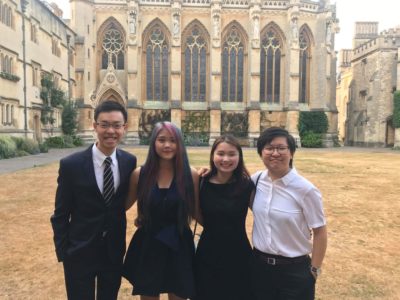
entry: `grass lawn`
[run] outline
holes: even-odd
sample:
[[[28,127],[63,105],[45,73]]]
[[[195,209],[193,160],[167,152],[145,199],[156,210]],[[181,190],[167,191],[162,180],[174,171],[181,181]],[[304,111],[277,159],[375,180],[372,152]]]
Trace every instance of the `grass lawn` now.
[[[400,177],[400,152],[349,151],[327,150],[300,150],[295,156],[295,165],[298,171],[317,186],[323,194],[325,210],[328,221],[328,248],[324,263],[322,275],[317,284],[317,299],[400,299]],[[58,167],[58,162],[49,165],[2,175],[0,179],[0,299],[66,299],[62,265],[57,263],[52,238],[52,231],[49,219],[53,211]],[[208,165],[209,148],[190,148],[189,154],[192,165],[196,167]],[[255,149],[245,149],[245,162],[251,173],[264,168]],[[131,285],[123,279],[119,299],[139,299],[131,296]],[[136,212],[136,205],[128,213],[128,223],[127,242],[129,242],[134,228],[133,222]],[[139,164],[143,163],[147,152],[146,148],[128,148],[129,151],[137,155]],[[247,221],[247,230],[250,236],[252,225],[252,216],[250,212]]]

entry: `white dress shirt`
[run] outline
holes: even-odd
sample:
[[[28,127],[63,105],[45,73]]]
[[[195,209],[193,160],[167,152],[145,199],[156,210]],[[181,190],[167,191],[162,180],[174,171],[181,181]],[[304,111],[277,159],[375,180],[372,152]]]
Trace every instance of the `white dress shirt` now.
[[[325,216],[323,211],[322,198],[320,191],[311,183],[299,174],[292,168],[287,175],[279,179],[272,181],[268,174],[268,170],[260,171],[251,176],[255,184],[260,173],[261,173],[257,186],[255,197],[252,209],[254,222],[252,239],[254,247],[262,252],[277,255],[288,257],[294,257],[306,255],[312,253],[311,229],[320,227],[326,224]]]
[[[103,179],[104,169],[105,165],[104,162],[107,156],[102,153],[97,147],[95,143],[92,149],[92,153],[94,168],[96,179],[96,181],[100,191],[103,192]],[[112,160],[111,168],[112,168],[114,180],[114,184],[115,192],[119,186],[120,182],[120,177],[118,163],[115,149],[114,151],[110,156]]]

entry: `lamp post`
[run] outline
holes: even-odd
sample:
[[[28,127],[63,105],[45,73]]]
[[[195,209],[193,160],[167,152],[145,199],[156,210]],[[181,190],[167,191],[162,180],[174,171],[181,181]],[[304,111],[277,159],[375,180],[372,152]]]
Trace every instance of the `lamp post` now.
[[[24,130],[25,138],[29,137],[28,136],[28,130],[27,111],[27,101],[26,80],[26,50],[25,29],[25,15],[26,9],[28,2],[27,0],[21,0],[22,20],[22,38],[23,58],[23,87],[24,107]]]

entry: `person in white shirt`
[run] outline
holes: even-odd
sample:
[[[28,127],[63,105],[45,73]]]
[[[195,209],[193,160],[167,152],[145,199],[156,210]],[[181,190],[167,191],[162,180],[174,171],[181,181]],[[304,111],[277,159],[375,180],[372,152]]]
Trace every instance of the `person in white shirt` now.
[[[254,220],[253,233],[252,237],[254,258],[252,264],[252,287],[257,299],[275,299],[283,300],[296,299],[300,300],[315,299],[315,282],[320,273],[327,246],[327,232],[321,193],[313,184],[297,173],[293,166],[293,159],[296,147],[294,138],[284,129],[273,127],[264,131],[260,136],[257,142],[257,150],[267,170],[257,172],[251,177],[256,186],[256,193],[252,207]]]

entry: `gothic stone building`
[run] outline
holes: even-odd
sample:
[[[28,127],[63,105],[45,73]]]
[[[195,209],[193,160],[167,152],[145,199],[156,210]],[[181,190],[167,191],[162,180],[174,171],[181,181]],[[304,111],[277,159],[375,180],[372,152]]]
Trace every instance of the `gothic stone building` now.
[[[41,83],[41,76],[46,74],[52,77],[56,86],[72,96],[72,88],[68,89],[68,82],[73,86],[73,76],[75,72],[73,64],[74,50],[74,40],[75,34],[54,12],[53,8],[37,0],[30,0],[26,7],[25,15],[21,12],[21,1],[0,0],[0,134],[17,135],[26,135],[37,140],[41,140],[51,134],[59,134],[61,123],[61,108],[55,108],[53,113],[54,123],[51,129],[41,123],[41,110],[43,103],[40,97]],[[68,61],[68,52],[72,58]],[[25,77],[24,74],[24,60],[25,62]],[[25,44],[25,57],[23,44]]]
[[[112,99],[126,105],[129,115],[127,143],[139,143],[140,139],[145,139],[154,123],[159,120],[169,120],[180,126],[187,135],[205,136],[211,142],[222,133],[230,132],[252,143],[262,130],[271,126],[284,127],[298,138],[297,124],[300,111],[320,110],[326,112],[329,122],[328,139],[337,135],[336,84],[334,35],[337,30],[336,8],[327,1],[290,0],[114,0],[70,0],[71,10],[71,19],[68,24],[74,33],[71,48],[74,58],[71,93],[79,108],[79,135],[88,140],[92,139],[93,108],[106,99]],[[21,110],[22,96],[20,92],[14,97],[17,111]],[[59,37],[61,46],[66,45],[65,34]],[[53,62],[54,66],[68,66],[65,62]],[[63,69],[57,73],[68,80]]]
[[[384,31],[378,34],[378,22],[356,22],[352,50],[341,50],[339,61],[340,68],[339,79],[337,87],[337,106],[339,111],[338,124],[339,138],[347,145],[370,146],[400,146],[400,132],[394,129],[392,124],[393,106],[393,92],[397,90],[400,85],[400,79],[398,75],[400,71],[399,55],[400,51],[400,27]]]

